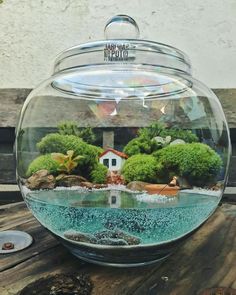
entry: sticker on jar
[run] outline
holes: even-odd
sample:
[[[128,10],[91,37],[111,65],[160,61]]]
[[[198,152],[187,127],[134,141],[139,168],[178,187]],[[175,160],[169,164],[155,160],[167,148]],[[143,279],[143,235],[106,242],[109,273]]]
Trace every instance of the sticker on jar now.
[[[104,61],[112,62],[117,61],[128,61],[133,60],[135,59],[134,52],[131,50],[134,49],[134,46],[131,47],[130,44],[126,43],[108,43],[105,45],[104,52]]]

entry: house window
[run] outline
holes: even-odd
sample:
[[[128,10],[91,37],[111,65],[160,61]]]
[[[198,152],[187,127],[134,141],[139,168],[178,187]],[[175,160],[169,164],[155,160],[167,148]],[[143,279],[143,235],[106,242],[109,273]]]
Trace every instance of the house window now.
[[[111,204],[116,204],[116,196],[112,196],[111,199]]]
[[[107,166],[109,169],[109,159],[103,159],[103,165]]]
[[[116,159],[112,159],[112,166],[116,166],[117,164],[117,163]]]

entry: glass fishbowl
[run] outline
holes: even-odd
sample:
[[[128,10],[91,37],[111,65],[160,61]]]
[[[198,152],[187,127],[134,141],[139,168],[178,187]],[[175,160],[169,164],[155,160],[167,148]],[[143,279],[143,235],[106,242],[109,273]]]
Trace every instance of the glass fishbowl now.
[[[112,18],[105,27],[106,39],[75,46],[61,53],[56,59],[52,76],[30,93],[22,109],[16,133],[16,154],[18,183],[26,204],[40,223],[54,235],[75,255],[83,260],[99,264],[118,266],[134,266],[150,264],[165,259],[209,218],[219,204],[227,179],[231,149],[228,126],[221,106],[215,94],[203,84],[192,77],[190,61],[182,51],[164,44],[138,39],[139,31],[137,24],[130,16],[119,15]]]

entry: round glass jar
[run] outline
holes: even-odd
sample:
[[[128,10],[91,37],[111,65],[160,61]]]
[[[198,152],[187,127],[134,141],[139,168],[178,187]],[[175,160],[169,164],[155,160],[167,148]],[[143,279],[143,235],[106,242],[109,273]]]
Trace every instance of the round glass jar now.
[[[213,92],[191,76],[191,68],[189,60],[183,52],[168,45],[138,39],[139,31],[134,19],[124,15],[119,15],[111,19],[106,25],[105,34],[108,39],[84,44],[68,49],[58,56],[55,62],[53,75],[30,93],[22,109],[16,136],[17,180],[23,196],[27,205],[39,222],[52,233],[75,255],[83,260],[101,264],[117,266],[131,266],[144,265],[162,260],[173,252],[175,248],[203,224],[215,210],[222,196],[227,178],[231,149],[228,126],[221,105]]]

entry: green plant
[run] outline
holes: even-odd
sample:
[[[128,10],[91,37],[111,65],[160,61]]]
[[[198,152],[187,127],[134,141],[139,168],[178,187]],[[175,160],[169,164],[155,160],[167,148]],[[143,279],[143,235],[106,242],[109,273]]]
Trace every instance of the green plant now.
[[[158,136],[162,136],[161,133],[167,127],[162,123],[158,122],[150,124],[148,127],[142,128],[141,127],[138,131],[138,136],[141,137],[152,139],[154,137]]]
[[[62,121],[57,125],[58,131],[58,133],[62,135],[73,135],[78,136],[79,130],[79,129],[75,121]]]
[[[56,175],[58,174],[59,163],[56,161],[52,159],[51,154],[47,154],[39,156],[32,161],[29,166],[27,170],[26,175],[28,177],[34,173],[40,170],[45,169],[49,171],[49,173]]]
[[[125,146],[123,150],[128,156],[132,156],[138,154],[150,154],[155,150],[156,144],[155,142],[148,138],[143,137],[140,137],[132,139],[126,146]]]
[[[83,156],[78,167],[77,172],[85,177],[89,177],[89,175],[93,168],[97,165],[98,161],[98,157],[103,151],[101,148],[91,145],[85,142],[80,138],[76,136],[72,135],[64,135],[56,133],[52,133],[47,135],[43,138],[41,140],[37,145],[37,147],[42,154],[55,153],[59,153],[66,154],[68,150],[74,150],[74,156]]]
[[[200,143],[190,143],[184,144],[170,145],[158,151],[153,154],[161,165],[162,168],[159,174],[167,181],[171,180],[173,175],[181,176],[187,179],[190,184],[195,185],[204,185],[210,183],[215,180],[215,179],[219,173],[222,166],[222,161],[219,155],[211,148],[208,145]]]
[[[94,133],[92,128],[88,127],[84,128],[82,128],[79,132],[78,136],[81,138],[86,142],[92,144],[96,141],[96,137]]]
[[[69,174],[76,168],[79,162],[83,157],[84,156],[74,156],[74,151],[72,150],[68,150],[70,151],[67,151],[66,155],[65,155],[61,153],[52,153],[51,155],[53,160],[55,160],[59,165],[58,171],[64,173],[62,172]]]
[[[173,141],[177,139],[181,139],[188,143],[194,142],[198,142],[198,137],[189,130],[183,130],[174,128],[170,129],[166,128],[164,124],[158,123],[154,123],[147,127],[139,129],[138,133],[138,137],[135,138],[128,143],[124,148],[124,152],[129,156],[135,155],[140,153],[151,154],[156,151],[162,148],[171,141]],[[172,139],[169,141],[163,142],[163,144],[154,139],[157,137],[165,139],[170,138]]]
[[[79,137],[85,141],[86,142],[91,144],[95,142],[96,138],[92,128],[88,127],[80,128],[78,127],[76,122],[72,121],[63,121],[59,123],[57,127],[58,129],[58,133],[62,135],[74,135]]]
[[[106,179],[108,171],[108,168],[107,167],[100,163],[98,163],[96,167],[92,170],[91,174],[91,178],[92,182],[102,184],[102,183],[106,183]]]
[[[141,181],[157,183],[158,181],[158,175],[160,168],[161,170],[160,164],[158,164],[156,158],[151,155],[139,154],[137,155],[131,156],[131,157],[127,159],[122,169],[122,174],[124,177],[126,182],[137,181]]]
[[[198,137],[190,130],[186,130],[175,128],[168,128],[163,124],[158,122],[150,125],[148,127],[139,129],[138,133],[139,137],[147,138],[152,139],[158,136],[162,137],[171,136],[171,141],[175,140],[176,139],[181,139],[188,143],[197,142],[198,142]]]

